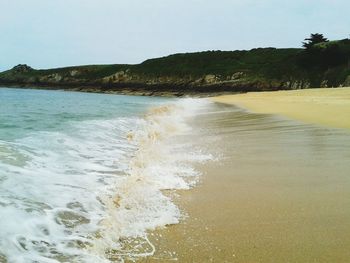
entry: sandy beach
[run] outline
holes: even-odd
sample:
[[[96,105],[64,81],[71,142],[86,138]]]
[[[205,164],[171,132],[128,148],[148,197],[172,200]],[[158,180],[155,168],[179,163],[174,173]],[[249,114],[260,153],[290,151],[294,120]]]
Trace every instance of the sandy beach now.
[[[234,104],[250,110],[257,113],[262,113],[279,114],[287,117],[305,122],[339,128],[345,128],[350,129],[350,88],[322,88],[320,89],[310,89],[286,91],[264,92],[253,92],[241,94],[220,96],[213,98],[213,101],[225,103]]]
[[[201,142],[220,159],[197,166],[203,173],[201,183],[191,191],[179,192],[176,202],[187,215],[180,224],[169,226],[151,234],[151,239],[157,248],[155,255],[140,261],[145,262],[170,262],[174,260],[181,262],[296,262],[348,262],[350,257],[350,179],[349,175],[350,141],[350,133],[345,129],[334,129],[329,127],[349,127],[348,120],[342,123],[341,119],[345,117],[341,109],[348,111],[350,89],[320,89],[290,92],[256,93],[219,97],[214,100],[221,102],[238,103],[252,111],[247,111],[232,105],[219,103],[213,105],[212,110],[194,120],[197,132],[194,137],[201,136]],[[327,112],[324,118],[308,112],[306,117],[300,114],[313,104],[322,112]],[[285,114],[290,118],[261,112]],[[295,115],[291,105],[297,105]],[[337,120],[332,121],[331,115]],[[286,112],[282,105],[286,106]]]

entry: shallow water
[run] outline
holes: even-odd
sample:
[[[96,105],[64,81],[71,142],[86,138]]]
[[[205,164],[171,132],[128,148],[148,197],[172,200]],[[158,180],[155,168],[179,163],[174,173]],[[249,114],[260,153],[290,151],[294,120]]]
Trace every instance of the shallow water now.
[[[176,135],[190,133],[191,129],[187,123],[206,102],[202,100],[136,97],[70,92],[14,89],[0,88],[0,262],[99,262],[122,261],[126,258],[133,259],[153,253],[155,248],[148,240],[146,231],[168,224],[177,223],[182,214],[170,198],[162,194],[162,189],[188,189],[196,183],[198,174],[188,161],[204,161],[211,157],[193,148],[190,143],[176,143]]]
[[[335,129],[303,123],[279,116],[267,114],[255,114],[231,105],[213,104],[192,122],[194,128],[193,141],[198,144],[205,144],[212,154],[220,157],[218,162],[208,162],[197,166],[203,172],[201,184],[191,191],[182,194],[178,202],[190,215],[186,222],[160,231],[155,244],[160,247],[154,256],[142,262],[164,262],[176,258],[180,262],[235,262],[239,263],[254,262],[270,263],[275,262],[307,263],[312,262],[350,262],[350,131],[345,129]]]

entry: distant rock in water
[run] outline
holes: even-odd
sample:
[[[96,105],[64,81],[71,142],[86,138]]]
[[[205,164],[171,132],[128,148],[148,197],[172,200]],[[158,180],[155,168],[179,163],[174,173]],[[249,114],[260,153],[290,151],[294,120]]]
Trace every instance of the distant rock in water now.
[[[16,73],[26,73],[34,70],[34,69],[26,64],[20,64],[12,68],[12,71]]]

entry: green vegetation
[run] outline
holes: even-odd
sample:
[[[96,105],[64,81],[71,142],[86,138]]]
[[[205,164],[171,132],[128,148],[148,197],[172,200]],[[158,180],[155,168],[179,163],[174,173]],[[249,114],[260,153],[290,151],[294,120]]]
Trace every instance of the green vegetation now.
[[[320,43],[324,43],[328,42],[328,39],[323,36],[323,34],[315,33],[316,34],[311,34],[310,37],[305,39],[305,42],[303,42],[303,47],[307,49],[309,49],[313,47],[315,45]]]
[[[42,86],[73,88],[90,86],[95,87],[97,91],[125,89],[129,88],[136,89],[183,91],[202,91],[209,92],[226,90],[231,91],[262,90],[289,89],[330,86],[350,85],[350,39],[335,41],[330,41],[321,34],[312,34],[303,43],[304,49],[300,48],[281,49],[271,48],[259,48],[246,51],[208,51],[195,53],[177,54],[165,57],[147,60],[140,64],[134,65],[96,65],[72,67],[44,70],[36,70],[24,65],[19,65],[10,70],[0,73],[0,85],[9,85]]]
[[[323,83],[327,82],[329,86],[349,85],[347,78],[350,76],[350,39],[346,39],[338,41],[329,41],[325,38],[324,41],[311,41],[300,55],[298,61],[300,66],[307,72],[310,83],[314,86],[319,86]]]
[[[197,53],[179,54],[157,59],[148,60],[139,65],[135,66],[134,70],[137,73],[155,77],[158,76],[168,76],[187,77],[185,76],[200,77],[209,74],[213,74],[223,76],[229,76],[237,72],[243,72],[249,74],[258,76],[279,77],[283,76],[290,68],[294,69],[293,65],[295,64],[294,58],[301,50],[294,49],[258,48],[247,51],[209,51]]]

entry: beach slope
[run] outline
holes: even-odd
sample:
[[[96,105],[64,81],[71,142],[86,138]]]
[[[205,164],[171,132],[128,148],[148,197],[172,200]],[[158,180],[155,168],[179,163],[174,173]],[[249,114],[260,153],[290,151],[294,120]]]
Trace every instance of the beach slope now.
[[[253,112],[258,113],[278,114],[286,116],[292,119],[298,120],[303,122],[338,128],[345,128],[350,129],[350,88],[322,88],[320,89],[311,89],[284,91],[266,92],[254,92],[242,94],[220,96],[212,98],[213,101],[218,102],[232,104],[245,108]]]
[[[218,160],[199,164],[197,168],[202,174],[200,184],[190,191],[180,192],[176,202],[186,215],[180,223],[152,233],[151,240],[157,249],[153,255],[141,261],[149,263],[170,262],[176,259],[180,262],[234,262],[238,263],[257,262],[265,263],[278,262],[302,263],[317,262],[348,262],[350,257],[350,211],[349,207],[350,193],[349,160],[350,134],[348,129],[335,129],[306,123],[270,114],[254,113],[229,104],[221,103],[214,103],[207,110],[202,112],[192,121],[193,133],[184,139],[195,143],[206,152],[210,151]],[[280,113],[286,108],[294,115],[293,109],[300,114],[304,112],[308,104],[313,105],[321,111],[316,119],[310,114],[310,121],[315,122],[321,118],[324,111],[324,120],[330,120],[345,116],[348,94],[346,89],[324,90],[249,94],[220,97],[218,101],[233,103],[246,102],[242,98],[252,97],[251,102],[253,106],[259,105],[262,110],[268,110]],[[300,93],[300,97],[299,102],[292,102]],[[319,96],[311,96],[312,91]],[[325,125],[334,125],[326,121]]]

